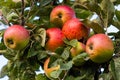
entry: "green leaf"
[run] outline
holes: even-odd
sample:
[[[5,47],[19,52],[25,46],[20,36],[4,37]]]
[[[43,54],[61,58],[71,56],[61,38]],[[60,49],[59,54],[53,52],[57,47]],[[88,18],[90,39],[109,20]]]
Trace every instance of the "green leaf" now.
[[[79,66],[83,65],[89,58],[87,53],[82,53],[76,56],[72,59],[74,64],[74,65]]]
[[[72,76],[68,76],[64,79],[67,80],[74,80],[76,79]]]
[[[104,22],[104,27],[108,27],[109,23],[110,25],[112,21],[114,16],[115,9],[114,8],[114,4],[109,0],[102,0],[101,4],[100,4],[102,11],[102,15],[101,16]]]
[[[20,17],[19,14],[18,14],[19,12],[15,12],[16,11],[7,7],[2,7],[2,14],[3,14],[3,16],[5,19],[3,19],[3,21],[5,25],[6,23],[8,24],[8,23],[10,23],[10,22],[14,24],[16,23],[16,24],[19,24],[20,21]],[[17,10],[16,10],[17,11]],[[6,20],[5,20],[6,19]]]
[[[85,5],[88,9],[89,10],[93,12],[96,12],[98,15],[100,13],[101,9],[99,5],[94,1],[96,0],[87,0],[87,4],[86,2]]]
[[[19,16],[15,13],[12,11],[7,14],[6,18],[9,22],[12,21],[16,21],[17,22],[19,18]]]
[[[94,80],[94,71],[91,67],[89,68],[85,68],[80,70],[81,75],[79,76],[80,80]]]
[[[31,57],[32,57],[38,54],[38,51],[32,51],[32,49],[30,49],[27,56],[28,58]]]
[[[119,5],[120,4],[120,0],[111,0],[115,5]]]
[[[47,5],[51,2],[53,1],[51,0],[40,0],[40,3],[42,7]]]
[[[54,78],[58,78],[60,75],[62,71],[63,70],[55,70],[57,71],[52,71],[50,74],[51,77]]]
[[[5,50],[8,51],[4,54],[3,54],[5,58],[7,58],[9,60],[13,60],[15,58],[16,52],[10,49]]]
[[[7,14],[11,11],[8,7],[2,7],[2,12],[3,16],[5,16],[6,18]]]
[[[63,54],[64,48],[65,47],[58,47],[55,51],[55,53],[59,54],[60,56],[62,52]]]
[[[64,40],[65,44],[72,46],[73,47],[75,47],[77,45],[78,41],[77,39],[73,39],[69,41],[69,40],[66,39]]]
[[[120,20],[120,11],[116,10],[115,9],[115,14],[118,20],[119,22]]]
[[[29,69],[29,68],[25,70],[21,73],[21,77],[19,78],[18,76],[18,79],[23,80],[29,80],[27,79],[31,80],[35,80],[35,72],[31,70],[33,69]],[[20,73],[20,72],[19,71],[19,73]],[[19,75],[19,74],[18,73],[18,75]]]
[[[46,57],[47,56],[47,52],[45,51],[39,51],[38,55],[37,53],[38,60],[40,60]]]
[[[6,65],[4,66],[3,66],[0,72],[0,78],[2,78],[6,76],[8,72],[7,69],[7,65]]]
[[[9,71],[11,71],[12,70],[14,66],[14,62],[9,60],[7,63],[8,72]]]
[[[17,68],[14,64],[13,67],[9,73],[8,75],[10,80],[15,80],[17,78],[18,72]],[[15,76],[15,74],[16,74],[16,75]]]
[[[95,21],[91,21],[87,19],[86,19],[82,21],[84,24],[85,25],[88,27],[92,28],[95,33],[104,33],[105,32],[103,27],[101,27],[101,26],[98,22],[94,20]]]
[[[120,44],[120,35],[119,37],[120,33],[119,31],[115,36],[116,40],[114,42],[114,47],[115,45],[114,49],[115,49],[114,53],[116,53],[116,56],[119,55],[120,47],[119,48]]]
[[[52,4],[45,6],[44,7],[40,7],[40,10],[38,14],[36,15],[38,15],[43,18],[40,20],[48,20],[49,23],[49,16],[53,8],[54,7],[50,5]],[[44,1],[45,1],[46,0],[44,0]],[[43,8],[44,8],[44,9],[43,10]]]
[[[66,63],[61,63],[60,66],[60,70],[67,70],[71,69],[73,65],[73,61],[70,61]]]
[[[82,80],[81,77],[78,77],[68,76],[64,79],[67,80]]]
[[[113,26],[120,30],[120,21],[116,20],[113,20],[112,23]]]
[[[37,75],[36,76],[36,80],[50,80],[43,74],[39,74]]]
[[[12,9],[15,8],[13,9],[20,8],[21,7],[21,3],[20,2],[16,3],[11,0],[5,0],[7,1],[3,0],[1,1],[0,2],[0,6],[2,7],[5,6],[3,7],[8,7],[8,8]]]
[[[101,75],[100,73],[99,79],[102,80],[112,80],[112,76],[111,73],[102,73]]]
[[[6,47],[3,42],[0,42],[0,50],[2,50],[6,49]]]
[[[116,72],[114,60],[111,60],[110,64],[111,72],[113,76],[114,80],[119,80],[117,77]]]
[[[16,75],[14,79],[13,79],[11,80],[15,80],[15,79],[16,78],[21,80],[25,80],[29,79],[30,80],[34,80],[35,76],[35,71],[33,70],[36,70],[37,66],[35,62],[35,58],[34,60],[20,60],[22,61],[17,60],[14,62],[14,66],[13,70],[10,71],[11,75],[10,77],[13,77],[16,73]]]
[[[110,71],[114,79],[115,80],[120,80],[120,58],[116,58],[112,60],[111,59],[110,65],[109,69],[110,67]]]
[[[79,67],[73,66],[73,68],[71,70],[73,70],[70,72],[71,74],[76,76],[77,75],[79,77],[79,80],[94,80],[95,79],[95,73],[96,73],[96,71],[98,71],[99,67],[98,64],[94,63],[92,61],[89,60],[85,64],[81,66],[78,66]],[[78,68],[76,69],[76,68]],[[77,72],[75,73],[75,72]],[[78,73],[76,74],[76,73]],[[77,74],[78,74],[78,75]],[[96,80],[97,80],[97,79]]]
[[[41,45],[37,45],[39,44],[40,44],[40,43],[36,41],[37,42],[32,43],[28,52],[27,58],[28,56],[28,58],[36,55],[41,53],[42,49]]]
[[[75,8],[76,16],[81,19],[85,19],[89,17],[92,13],[89,11],[81,9]]]
[[[75,47],[78,42],[78,40],[76,39],[74,39],[70,41],[69,44],[70,45],[73,47]]]
[[[67,49],[66,47],[61,55],[61,57],[65,60],[69,58],[70,52],[70,47],[67,47]]]

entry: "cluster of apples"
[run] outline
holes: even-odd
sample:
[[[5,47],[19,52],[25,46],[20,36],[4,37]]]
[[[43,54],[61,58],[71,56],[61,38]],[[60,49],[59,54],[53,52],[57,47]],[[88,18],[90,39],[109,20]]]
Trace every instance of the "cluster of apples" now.
[[[69,40],[76,39],[78,40],[85,39],[88,37],[89,33],[89,28],[88,28],[85,26],[84,26],[82,22],[79,22],[81,21],[77,18],[76,17],[74,10],[70,7],[66,5],[58,5],[60,6],[56,6],[51,12],[50,17],[50,22],[54,24],[55,27],[47,29],[47,35],[49,38],[48,42],[46,44],[46,49],[53,51],[57,50],[55,49],[57,48],[64,45],[63,39],[66,38]]]
[[[91,60],[98,63],[102,63],[108,61],[112,56],[114,51],[114,47],[111,39],[106,35],[101,33],[102,34],[98,33],[100,34],[95,34],[89,38],[90,28],[87,27],[76,17],[75,12],[72,8],[66,5],[60,5],[56,6],[51,12],[50,17],[50,22],[54,24],[56,27],[51,28],[47,29],[47,35],[49,38],[49,39],[46,44],[46,49],[51,51],[55,51],[58,47],[60,47],[64,45],[64,43],[63,39],[65,39],[65,38],[69,40],[77,39],[78,40],[78,44],[74,47],[71,48],[70,53],[71,51],[71,56],[73,57],[85,51],[86,52],[89,54]],[[79,42],[82,40],[86,40],[86,42]]]
[[[70,49],[71,55],[73,57],[74,57],[83,52],[89,53],[88,54],[89,56],[92,61],[96,63],[103,63],[109,60],[112,56],[114,52],[114,48],[112,40],[106,35],[102,33],[96,34],[90,37],[89,35],[90,33],[90,28],[87,27],[76,17],[75,12],[72,8],[66,5],[58,5],[51,11],[50,18],[50,22],[54,24],[55,27],[47,29],[46,31],[47,35],[49,38],[46,44],[46,49],[51,51],[55,51],[57,48],[65,45],[64,41],[63,41],[65,38],[69,40],[77,39],[78,41],[79,42],[75,46]],[[44,69],[46,73],[48,75],[47,73],[50,72],[50,68],[49,70],[48,68],[48,64],[50,59],[47,59],[45,62]],[[58,66],[57,66],[53,68],[54,70],[58,69]],[[46,64],[47,62],[47,66]],[[47,71],[48,69],[49,71]]]

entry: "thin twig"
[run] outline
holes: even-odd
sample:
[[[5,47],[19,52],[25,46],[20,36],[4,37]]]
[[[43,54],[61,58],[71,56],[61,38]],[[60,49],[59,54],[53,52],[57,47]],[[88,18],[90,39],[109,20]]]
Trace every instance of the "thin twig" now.
[[[7,52],[6,50],[0,50],[0,54],[3,54]]]
[[[31,0],[30,5],[30,9],[25,20],[28,20],[30,16],[30,14],[33,9],[34,5],[34,1],[32,0]]]
[[[7,19],[6,19],[3,15],[1,16],[3,21],[8,25],[10,26],[10,25]]]
[[[21,14],[16,10],[18,9],[13,9],[15,13],[19,16],[21,16]]]
[[[0,11],[0,15],[2,20],[8,25],[10,25],[8,21],[4,16],[2,13],[2,11]]]
[[[62,79],[63,80],[64,80],[67,75],[69,71],[66,71]]]
[[[17,51],[15,57],[14,56],[14,61],[18,60],[20,57],[20,51]]]
[[[21,7],[22,11],[21,9],[21,24],[23,27],[25,23],[24,16],[24,9],[25,7],[24,0],[22,0]]]

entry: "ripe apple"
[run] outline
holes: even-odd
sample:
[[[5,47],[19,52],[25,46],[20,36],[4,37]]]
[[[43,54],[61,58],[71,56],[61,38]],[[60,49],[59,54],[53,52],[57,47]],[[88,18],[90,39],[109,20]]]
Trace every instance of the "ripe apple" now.
[[[52,72],[60,69],[60,65],[55,66],[50,68],[47,66],[49,66],[50,58],[47,58],[44,63],[44,69],[45,73],[48,78],[51,78],[51,74],[50,76],[51,72]]]
[[[11,26],[5,30],[3,38],[4,40],[5,45],[9,48],[15,50],[20,50],[24,48],[25,46],[26,48],[26,46],[29,42],[30,37],[29,33],[23,26],[17,25],[13,25]]]
[[[96,34],[92,36],[87,40],[86,47],[86,51],[89,55],[91,60],[94,62],[99,63],[103,63],[107,61],[112,57],[114,50],[114,48],[112,40],[106,35],[101,33],[102,34],[98,33],[100,34]]]
[[[55,28],[50,28],[46,30],[46,34],[48,38],[47,43],[46,41],[46,46],[45,46],[47,50],[54,51],[59,47],[63,46],[64,44],[63,38],[64,39],[65,38],[60,28],[53,27]]]
[[[70,40],[75,39],[79,40],[84,39],[86,39],[88,37],[89,33],[89,31],[87,27],[82,24],[84,23],[80,22],[80,20],[76,18],[73,18],[69,20],[63,25],[62,31],[66,38]]]
[[[81,53],[82,52],[86,51],[85,50],[85,44],[84,44],[81,42],[77,42],[76,46],[71,48],[70,50],[72,58],[73,57],[74,57]]]
[[[51,12],[50,17],[50,22],[54,24],[55,26],[62,27],[63,25],[66,21],[76,17],[74,10],[70,7],[66,5],[59,5],[54,8],[53,9]]]

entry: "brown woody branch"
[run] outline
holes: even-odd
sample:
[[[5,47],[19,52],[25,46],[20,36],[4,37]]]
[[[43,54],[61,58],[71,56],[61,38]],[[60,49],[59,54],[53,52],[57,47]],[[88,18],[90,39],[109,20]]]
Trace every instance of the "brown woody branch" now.
[[[24,17],[24,13],[25,5],[24,0],[22,0],[21,3],[21,25],[24,26],[25,22]]]

